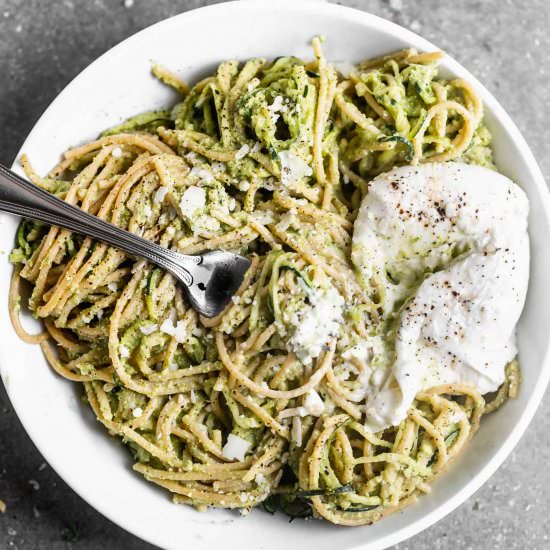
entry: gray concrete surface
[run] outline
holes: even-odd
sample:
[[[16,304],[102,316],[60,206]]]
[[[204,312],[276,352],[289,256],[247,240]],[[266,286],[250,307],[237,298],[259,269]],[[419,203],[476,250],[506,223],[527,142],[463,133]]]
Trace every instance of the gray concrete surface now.
[[[40,114],[67,82],[97,56],[132,33],[161,19],[211,2],[196,0],[63,0],[0,0],[0,163],[10,163],[27,133]],[[550,182],[550,129],[547,112],[550,94],[550,0],[346,0],[341,2],[385,17],[424,35],[454,56],[473,72],[498,98],[520,127]],[[8,506],[6,513],[0,515],[0,550],[122,549],[141,550],[153,548],[109,522],[78,497],[45,463],[21,427],[0,384],[0,497]],[[444,520],[408,541],[396,546],[393,550],[461,549],[482,550],[501,549],[541,550],[550,548],[550,471],[550,399],[548,395],[531,426],[515,451],[498,472],[480,491]]]

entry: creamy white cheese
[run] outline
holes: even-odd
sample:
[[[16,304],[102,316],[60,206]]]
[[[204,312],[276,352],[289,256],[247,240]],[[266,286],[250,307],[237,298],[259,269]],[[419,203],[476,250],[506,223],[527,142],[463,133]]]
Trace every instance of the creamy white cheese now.
[[[331,336],[337,336],[342,319],[344,300],[335,288],[331,287],[325,289],[312,291],[309,297],[311,303],[292,315],[290,322],[294,329],[293,333],[289,341],[289,345],[299,359],[305,364],[310,364],[314,358],[318,357]]]
[[[528,200],[522,190],[506,177],[488,169],[457,163],[435,163],[415,167],[409,166],[397,168],[374,179],[360,209],[354,228],[352,257],[364,278],[378,284],[382,294],[382,306],[387,317],[398,316],[398,326],[395,344],[395,358],[390,371],[372,376],[367,390],[367,425],[373,432],[397,423],[404,419],[416,393],[440,384],[463,383],[475,386],[482,394],[496,390],[503,381],[505,365],[516,356],[515,327],[524,304],[529,274],[529,245],[527,231]]]

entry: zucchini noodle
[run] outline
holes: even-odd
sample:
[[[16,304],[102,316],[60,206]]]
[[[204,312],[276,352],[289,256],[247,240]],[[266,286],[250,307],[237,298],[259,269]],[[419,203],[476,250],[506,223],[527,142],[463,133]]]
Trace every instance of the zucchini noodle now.
[[[349,75],[344,75],[322,55],[322,38],[313,39],[314,61],[290,57],[223,62],[215,73],[190,88],[169,70],[155,64],[152,73],[183,96],[175,108],[142,113],[103,133],[97,140],[70,150],[46,178],[36,174],[26,156],[20,160],[30,180],[81,209],[163,246],[187,253],[220,248],[246,255],[253,261],[241,287],[225,312],[210,320],[191,310],[173,278],[158,268],[90,238],[28,220],[21,222],[11,260],[16,265],[10,292],[10,314],[16,331],[26,343],[39,344],[52,368],[63,377],[83,385],[86,401],[110,434],[121,439],[135,458],[134,470],[172,493],[174,500],[203,510],[209,507],[236,508],[244,512],[261,503],[268,512],[279,508],[294,517],[316,516],[341,525],[367,525],[412,503],[466,446],[479,427],[481,417],[518,393],[519,367],[514,360],[499,391],[485,400],[473,387],[454,385],[433,388],[418,394],[404,422],[373,434],[365,428],[365,395],[361,393],[362,364],[344,358],[346,351],[366,338],[392,329],[381,319],[379,291],[359,281],[350,259],[352,224],[372,178],[396,165],[456,159],[493,168],[489,133],[484,125],[481,101],[467,82],[439,78],[437,65],[442,53],[420,53],[410,49],[358,64]],[[30,283],[29,310],[43,322],[44,333],[27,335],[19,321],[20,285]],[[315,308],[324,303],[322,315]]]

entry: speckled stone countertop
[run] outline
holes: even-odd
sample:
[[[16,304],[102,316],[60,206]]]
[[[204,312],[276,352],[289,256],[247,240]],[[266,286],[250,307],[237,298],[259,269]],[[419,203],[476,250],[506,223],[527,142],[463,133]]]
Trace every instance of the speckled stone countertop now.
[[[104,51],[138,30],[164,18],[212,2],[194,0],[0,0],[0,162],[10,164],[29,130],[41,113],[67,82]],[[494,94],[519,126],[538,159],[546,178],[550,182],[550,126],[547,122],[550,92],[550,0],[344,0],[339,3],[368,11],[394,21],[428,38],[468,67]],[[144,550],[153,548],[109,522],[76,495],[46,464],[23,430],[0,383],[0,496],[7,504],[7,511],[0,515],[0,550],[54,550],[69,549],[90,550],[105,549]],[[533,422],[515,451],[486,485],[458,509],[436,525],[397,547],[393,550],[469,549],[474,550],[508,549],[535,550],[550,549],[550,398],[548,394]]]

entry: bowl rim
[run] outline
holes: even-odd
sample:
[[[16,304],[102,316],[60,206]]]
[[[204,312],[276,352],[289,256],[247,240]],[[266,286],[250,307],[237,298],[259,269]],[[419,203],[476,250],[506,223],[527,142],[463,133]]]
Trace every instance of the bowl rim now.
[[[380,30],[423,50],[438,48],[434,44],[408,29],[381,17],[362,10],[321,1],[265,0],[258,2],[251,0],[232,0],[226,2],[200,7],[163,19],[134,33],[103,53],[75,76],[52,101],[32,127],[16,156],[13,165],[16,170],[17,161],[35,132],[57,109],[80,81],[100,72],[104,62],[123,53],[150,33],[167,24],[192,24],[194,19],[225,12],[248,8],[252,5],[257,9],[266,10],[271,5],[297,12],[315,12],[368,26],[375,26]],[[545,351],[534,388],[514,427],[500,444],[499,449],[480,471],[444,502],[433,510],[400,529],[380,537],[375,544],[364,541],[349,547],[356,549],[382,549],[405,540],[419,533],[446,516],[466,500],[486,482],[501,465],[517,444],[529,425],[540,403],[550,381],[550,345]],[[51,450],[46,438],[42,438],[23,411],[25,404],[6,382],[4,370],[0,370],[7,394],[20,422],[35,446],[58,475],[86,502],[105,517],[127,531],[152,544],[158,544],[158,538],[137,522],[131,522],[123,512],[111,508],[97,496],[88,494],[80,485],[78,476],[64,467],[62,460],[57,460]],[[446,55],[442,65],[453,73],[465,76],[480,94],[484,105],[503,126],[532,175],[533,183],[541,197],[543,210],[550,219],[550,193],[538,164],[526,141],[513,121],[493,95],[464,67],[450,56]]]

